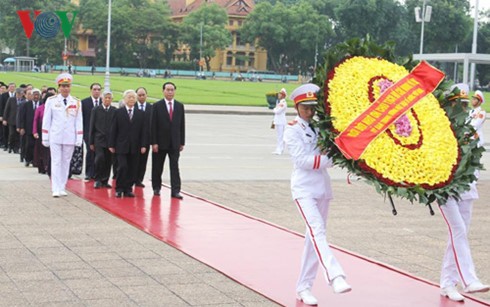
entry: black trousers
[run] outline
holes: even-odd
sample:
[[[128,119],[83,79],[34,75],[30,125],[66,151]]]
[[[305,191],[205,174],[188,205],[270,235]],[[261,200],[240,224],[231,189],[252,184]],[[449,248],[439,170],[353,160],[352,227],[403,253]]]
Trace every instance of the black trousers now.
[[[16,126],[14,125],[8,125],[9,129],[8,130],[9,134],[8,138],[9,142],[9,148],[13,150],[14,152],[18,152],[19,150],[20,135],[19,134],[16,129]]]
[[[9,143],[9,129],[8,125],[6,126],[5,127],[2,123],[1,127],[2,137],[2,142],[5,147],[8,147]]]
[[[32,134],[24,134],[24,136],[22,136],[22,140],[21,142],[23,147],[22,148],[22,154],[24,158],[27,162],[33,162],[34,158],[34,150],[35,140]]]
[[[176,194],[180,192],[181,188],[181,183],[179,167],[179,163],[180,151],[177,149],[168,149],[166,150],[159,150],[157,153],[153,152],[152,155],[152,184],[153,190],[160,190],[162,182],[162,175],[164,167],[165,159],[167,155],[169,156],[170,170],[171,192],[172,194]]]
[[[88,142],[85,142],[86,151],[85,160],[85,176],[91,178],[93,178],[95,175],[95,168],[94,163],[95,155],[94,151],[90,150],[90,148]]]
[[[116,192],[132,192],[132,187],[135,182],[135,178],[138,165],[138,153],[132,154],[117,154],[116,152],[116,157],[118,165],[117,173],[116,178]]]
[[[94,161],[95,175],[95,180],[104,183],[108,183],[111,171],[113,157],[112,159],[112,153],[106,148],[99,146],[95,146],[95,157]]]
[[[150,148],[148,146],[147,149],[145,153],[143,154],[139,153],[139,160],[137,173],[136,178],[136,183],[140,183],[143,182],[144,178],[146,172],[147,164],[149,153]]]

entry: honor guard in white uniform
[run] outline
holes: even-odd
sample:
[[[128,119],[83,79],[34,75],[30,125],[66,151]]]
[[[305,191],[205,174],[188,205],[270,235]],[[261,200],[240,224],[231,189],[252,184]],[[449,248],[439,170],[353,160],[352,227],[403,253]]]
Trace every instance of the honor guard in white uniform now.
[[[473,108],[470,112],[471,124],[477,132],[478,140],[478,146],[484,146],[483,125],[486,119],[486,111],[480,106],[486,101],[481,91],[477,90],[473,96],[471,101]]]
[[[445,296],[454,301],[463,301],[464,297],[458,292],[457,285],[460,283],[466,293],[484,292],[489,291],[490,287],[481,283],[477,278],[468,239],[468,233],[470,226],[473,202],[479,197],[475,181],[470,186],[470,190],[465,192],[460,195],[460,200],[453,198],[449,198],[445,204],[439,206],[442,216],[448,227],[448,240],[446,249],[443,260],[440,281],[441,295]],[[473,99],[480,101],[471,103],[476,107],[470,114],[471,123],[477,131],[482,128],[483,121],[479,118],[482,111],[474,111],[480,107],[484,95],[474,98],[479,94],[477,90]],[[468,103],[468,93],[469,87],[463,83],[454,85],[460,89],[460,95],[457,96],[462,103]]]
[[[293,163],[293,170],[291,178],[291,186],[292,196],[306,225],[305,242],[302,259],[299,279],[297,283],[296,290],[299,299],[308,305],[316,305],[317,301],[311,291],[318,267],[320,265],[328,284],[332,285],[334,293],[342,293],[350,291],[351,287],[345,280],[345,273],[332,252],[327,241],[326,230],[326,223],[330,201],[333,197],[327,168],[333,166],[332,161],[317,147],[318,131],[312,125],[313,118],[317,103],[316,94],[320,88],[313,84],[305,84],[295,89],[290,97],[294,102],[298,115],[295,120],[289,123],[285,130],[284,139]]]
[[[273,110],[274,116],[273,121],[275,128],[277,132],[277,141],[276,148],[273,154],[281,155],[284,149],[284,132],[285,126],[287,122],[286,120],[287,104],[286,99],[287,93],[285,88],[282,88],[278,94],[278,99],[275,107]]]
[[[70,95],[72,76],[66,73],[62,73],[55,79],[59,89],[59,94],[51,97],[46,101],[42,127],[42,144],[46,147],[50,147],[51,159],[51,177],[52,193],[53,197],[66,196],[65,187],[68,179],[70,164],[75,146],[81,146],[83,138],[83,121],[80,100]]]

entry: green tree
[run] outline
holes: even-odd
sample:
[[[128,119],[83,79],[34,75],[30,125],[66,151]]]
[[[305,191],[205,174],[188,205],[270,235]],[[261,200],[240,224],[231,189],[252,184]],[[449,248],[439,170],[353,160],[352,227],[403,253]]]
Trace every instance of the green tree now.
[[[216,49],[222,49],[230,45],[232,41],[231,33],[225,28],[228,22],[228,16],[226,10],[218,5],[213,3],[204,5],[184,18],[182,25],[182,30],[181,41],[189,46],[191,50],[191,59],[199,59],[200,55],[200,50],[202,50],[202,57],[204,58],[207,70],[210,71],[210,61],[216,54]],[[202,47],[201,44],[201,25],[202,27]]]
[[[0,6],[2,9],[0,12],[0,31],[2,34],[1,38],[3,45],[11,50],[15,56],[32,56],[37,57],[39,63],[61,63],[62,59],[61,54],[64,49],[64,37],[63,32],[60,28],[58,35],[51,39],[46,39],[41,37],[34,31],[30,39],[26,37],[23,27],[17,12],[19,10],[31,10],[31,20],[35,20],[33,10],[40,10],[43,14],[44,12],[65,11],[73,11],[77,8],[70,4],[69,0],[52,1],[44,0],[38,1],[20,0],[16,1],[0,0]],[[73,30],[70,37],[73,37]]]
[[[152,67],[161,67],[168,63],[167,51],[174,52],[176,45],[168,34],[176,35],[176,28],[170,20],[170,13],[167,2],[163,0],[121,0],[112,2],[111,23],[111,66],[129,67],[134,66],[143,68]],[[108,4],[97,0],[80,0],[81,11],[80,15],[83,28],[94,33],[97,44],[97,61],[98,65],[105,63],[107,32]]]
[[[333,12],[336,23],[335,31],[338,36],[334,43],[345,41],[353,37],[365,37],[368,35],[375,41],[381,44],[390,41],[396,42],[399,50],[402,54],[412,53],[411,46],[413,45],[415,36],[412,33],[409,24],[414,17],[408,14],[406,9],[400,2],[393,0],[348,0],[346,1],[329,1],[329,10]]]
[[[471,37],[472,30],[472,19],[469,15],[469,0],[446,0],[444,1],[432,1],[428,4],[432,6],[432,13],[430,23],[425,23],[424,32],[424,53],[443,53],[454,52],[458,45],[458,52],[467,52],[471,51],[471,43],[468,45],[468,38]],[[421,32],[421,23],[416,23],[414,16],[414,7],[422,7],[422,0],[406,0],[407,11],[410,17],[409,25],[410,31],[416,37],[409,52],[419,53],[420,38]]]
[[[308,1],[300,1],[289,7],[280,2],[273,5],[268,2],[259,3],[249,15],[240,32],[243,39],[249,42],[253,42],[258,39],[258,46],[267,50],[269,63],[275,71],[279,71],[292,70],[296,72],[298,68],[304,70],[308,67],[314,64],[316,47],[322,48],[328,37],[332,35],[332,26],[326,15],[319,14]]]

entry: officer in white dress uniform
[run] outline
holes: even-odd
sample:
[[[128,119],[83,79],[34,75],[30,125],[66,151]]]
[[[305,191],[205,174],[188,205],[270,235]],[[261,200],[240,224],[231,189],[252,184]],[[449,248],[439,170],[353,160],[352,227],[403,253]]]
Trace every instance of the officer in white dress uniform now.
[[[473,96],[471,102],[473,108],[470,112],[471,124],[477,132],[478,139],[479,137],[478,144],[480,146],[484,146],[484,141],[485,143],[483,132],[483,125],[486,119],[486,112],[481,106],[485,101],[482,91],[477,90]]]
[[[350,291],[351,287],[345,282],[345,273],[333,254],[327,242],[326,229],[326,223],[330,201],[333,197],[327,167],[332,167],[332,162],[317,146],[318,130],[311,125],[317,104],[316,97],[319,87],[313,84],[305,84],[295,89],[290,97],[294,102],[298,115],[295,120],[289,123],[285,130],[284,139],[293,163],[293,170],[291,178],[291,186],[292,196],[306,224],[305,242],[302,259],[300,276],[296,288],[298,299],[309,305],[316,305],[317,301],[311,291],[318,267],[320,265],[328,284],[332,285],[334,293],[342,293]]]
[[[490,287],[481,283],[476,275],[475,269],[468,240],[468,234],[471,220],[473,201],[479,197],[475,181],[470,186],[470,190],[465,192],[460,195],[461,201],[454,198],[447,199],[446,204],[439,206],[441,213],[448,228],[448,241],[447,246],[443,260],[440,281],[441,295],[445,296],[454,301],[463,301],[464,297],[459,293],[456,286],[460,283],[466,293],[484,292],[489,291]],[[471,123],[477,131],[482,128],[483,121],[480,117],[482,110],[476,111],[474,109],[470,114]],[[459,98],[462,103],[468,103],[468,93],[469,87],[464,84],[458,84],[456,85],[460,90],[460,95],[454,98]],[[483,103],[483,95],[476,98],[479,102],[472,102],[475,107],[480,108],[481,101]],[[477,92],[474,97],[479,95]]]
[[[71,74],[63,73],[56,78],[59,94],[51,97],[46,101],[42,127],[42,144],[46,147],[50,147],[51,159],[51,177],[52,193],[53,197],[67,196],[65,189],[69,174],[70,162],[71,161],[75,146],[81,146],[83,138],[83,124],[80,100],[70,95],[72,79]]]
[[[285,88],[282,88],[278,94],[278,100],[276,106],[273,110],[274,116],[273,121],[275,128],[277,132],[277,143],[276,148],[273,154],[282,155],[284,148],[284,131],[286,123],[286,118],[287,104],[286,99],[287,93]]]

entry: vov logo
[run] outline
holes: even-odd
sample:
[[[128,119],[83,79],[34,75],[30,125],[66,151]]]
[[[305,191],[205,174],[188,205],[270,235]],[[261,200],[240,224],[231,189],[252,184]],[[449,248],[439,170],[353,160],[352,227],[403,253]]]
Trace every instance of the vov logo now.
[[[42,12],[39,10],[34,10],[34,21],[31,17],[31,10],[19,10],[17,12],[27,38],[30,39],[34,30],[35,30],[37,34],[43,38],[48,39],[54,38],[59,32],[60,28],[61,28],[64,34],[65,38],[69,37],[73,26],[75,18],[78,13],[78,11],[71,12],[72,15],[71,22],[68,18],[69,11]]]

